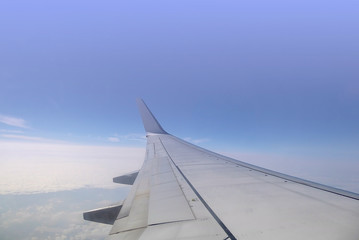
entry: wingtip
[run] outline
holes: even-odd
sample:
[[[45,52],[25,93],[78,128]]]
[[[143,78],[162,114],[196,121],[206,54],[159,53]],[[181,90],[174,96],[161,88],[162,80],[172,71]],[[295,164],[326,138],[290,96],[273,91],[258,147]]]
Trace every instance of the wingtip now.
[[[148,107],[143,100],[144,99],[139,98],[138,97],[137,102],[141,116],[143,123],[145,129],[147,133],[164,134],[168,134],[162,127],[149,109]]]

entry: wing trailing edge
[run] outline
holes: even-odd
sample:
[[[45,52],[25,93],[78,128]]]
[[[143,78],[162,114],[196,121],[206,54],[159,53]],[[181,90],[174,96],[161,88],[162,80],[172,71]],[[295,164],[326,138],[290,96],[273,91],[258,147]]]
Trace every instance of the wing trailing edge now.
[[[102,208],[100,208],[88,211],[83,213],[83,216],[84,220],[92,221],[95,222],[100,223],[113,225],[122,207],[122,203],[120,204],[114,205]]]
[[[135,181],[139,172],[140,171],[136,171],[134,172],[133,172],[123,175],[116,177],[113,178],[113,182],[116,183],[129,185],[133,185],[133,184]]]

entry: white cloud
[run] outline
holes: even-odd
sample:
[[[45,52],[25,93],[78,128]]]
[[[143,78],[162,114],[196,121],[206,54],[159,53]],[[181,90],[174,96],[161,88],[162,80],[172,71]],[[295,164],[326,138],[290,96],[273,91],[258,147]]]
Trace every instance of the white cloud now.
[[[145,142],[146,140],[146,136],[144,134],[140,134],[132,133],[131,134],[123,135],[114,134],[113,136],[107,138],[108,141],[111,142],[123,142],[134,141]]]
[[[7,133],[18,134],[20,134],[25,133],[23,131],[19,130],[14,130],[4,129],[0,129],[0,132]]]
[[[22,135],[12,134],[0,134],[0,137],[3,138],[8,139],[12,139],[22,141],[32,141],[44,143],[60,143],[65,144],[63,143],[68,143],[68,142],[60,140],[45,138],[33,136]]]
[[[140,134],[132,133],[133,134],[129,134],[120,136],[122,138],[126,140],[134,141],[138,141],[145,142],[146,140],[146,136],[144,134]]]
[[[39,141],[43,141],[46,139],[39,137],[35,137],[22,135],[8,134],[4,134],[0,135],[1,137],[6,138],[22,140]]]
[[[23,128],[30,128],[27,125],[25,120],[20,118],[12,117],[13,116],[0,115],[0,122],[10,126],[13,126]]]
[[[120,139],[117,137],[108,137],[108,141],[111,142],[120,142]]]
[[[100,199],[108,199],[112,202],[117,201],[125,196],[128,190],[124,188],[116,189],[81,189],[74,191],[65,191],[53,193],[48,193],[25,195],[3,195],[0,199],[0,204],[2,207],[0,217],[0,239],[44,239],[79,239],[104,239],[108,234],[111,228],[109,225],[95,223],[83,220],[82,216],[82,212],[97,207],[96,204]]]
[[[191,137],[185,137],[184,140],[190,142],[194,144],[199,144],[201,143],[210,141],[210,139],[208,138],[192,139]]]
[[[117,186],[112,182],[112,178],[127,172],[131,172],[140,168],[146,151],[142,148],[111,146],[91,146],[60,143],[26,142],[0,141],[0,194],[15,193],[23,193],[52,192],[62,190],[76,189],[84,187],[101,187],[112,188]]]

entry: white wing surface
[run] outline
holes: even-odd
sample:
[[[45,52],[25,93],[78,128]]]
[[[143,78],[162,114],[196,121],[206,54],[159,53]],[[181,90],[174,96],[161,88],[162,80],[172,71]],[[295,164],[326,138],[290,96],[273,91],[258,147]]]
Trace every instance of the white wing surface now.
[[[147,149],[144,163],[133,185],[130,193],[124,202],[110,232],[108,240],[163,240],[176,239],[181,240],[196,239],[216,239],[277,240],[284,239],[299,240],[307,239],[326,240],[335,239],[342,240],[346,239],[359,240],[359,195],[286,175],[241,162],[206,150],[186,142],[164,131],[142,100],[138,102],[147,135]]]

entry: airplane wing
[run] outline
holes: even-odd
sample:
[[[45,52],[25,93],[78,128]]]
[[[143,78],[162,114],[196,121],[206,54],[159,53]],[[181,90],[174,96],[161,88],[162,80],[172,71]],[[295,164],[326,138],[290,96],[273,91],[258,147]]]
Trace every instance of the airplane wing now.
[[[147,144],[145,160],[139,172],[133,173],[120,178],[128,184],[133,184],[129,194],[121,206],[116,208],[116,216],[109,220],[98,222],[111,222],[113,226],[107,240],[167,240],[171,239],[186,240],[192,239],[196,240],[209,239],[223,240],[228,239],[234,240],[289,239],[293,240],[314,239],[318,240],[345,239],[359,240],[359,194],[349,192],[286,175],[239,161],[204,149],[187,142],[167,133],[161,126],[142,100],[138,100],[138,104],[147,135]]]

